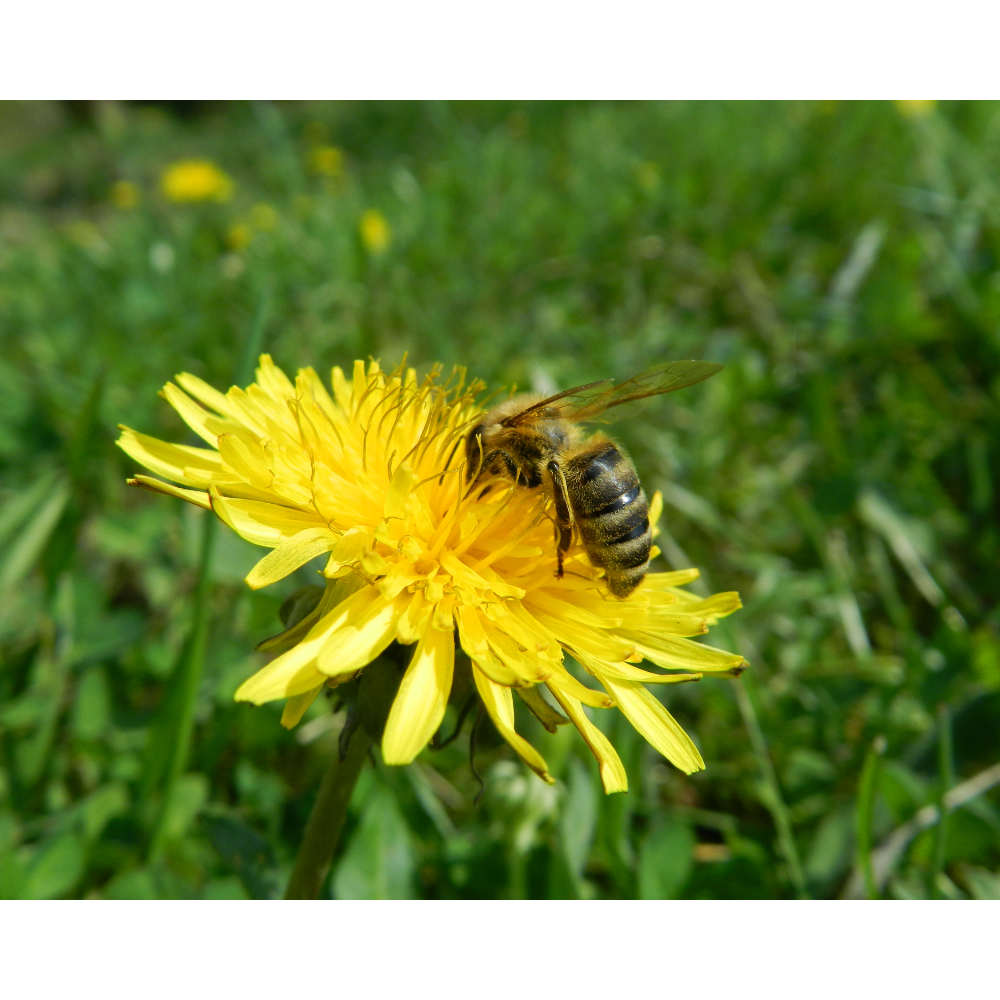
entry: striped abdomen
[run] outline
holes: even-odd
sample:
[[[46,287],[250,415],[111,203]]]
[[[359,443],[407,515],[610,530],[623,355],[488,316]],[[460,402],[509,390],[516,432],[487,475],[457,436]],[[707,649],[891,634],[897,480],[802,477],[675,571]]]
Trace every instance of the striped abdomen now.
[[[568,464],[567,475],[575,522],[592,564],[605,569],[605,576],[612,594],[623,599],[636,588],[646,574],[652,542],[648,517],[648,503],[633,465],[612,443],[603,440],[591,451],[574,456]]]

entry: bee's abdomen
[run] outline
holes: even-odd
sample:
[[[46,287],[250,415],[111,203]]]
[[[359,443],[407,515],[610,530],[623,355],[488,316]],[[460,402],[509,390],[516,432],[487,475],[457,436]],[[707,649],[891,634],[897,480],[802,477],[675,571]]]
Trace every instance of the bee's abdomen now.
[[[626,597],[641,582],[647,570],[652,542],[648,517],[648,503],[632,463],[609,442],[601,451],[577,458],[578,479],[573,496],[575,518],[580,535],[593,565],[604,568],[610,591],[617,597]]]

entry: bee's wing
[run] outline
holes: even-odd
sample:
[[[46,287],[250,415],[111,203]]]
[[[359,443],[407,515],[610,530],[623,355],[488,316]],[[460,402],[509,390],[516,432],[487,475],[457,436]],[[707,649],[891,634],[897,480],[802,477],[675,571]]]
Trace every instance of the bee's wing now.
[[[541,401],[508,418],[503,422],[509,426],[537,420],[560,419],[583,421],[597,419],[608,409],[648,397],[678,390],[706,379],[718,372],[723,367],[720,363],[701,361],[674,361],[660,364],[616,386],[606,380],[570,389]]]
[[[501,421],[504,426],[514,426],[540,420],[561,418],[572,412],[592,404],[608,392],[612,384],[609,378],[569,389],[535,403]]]

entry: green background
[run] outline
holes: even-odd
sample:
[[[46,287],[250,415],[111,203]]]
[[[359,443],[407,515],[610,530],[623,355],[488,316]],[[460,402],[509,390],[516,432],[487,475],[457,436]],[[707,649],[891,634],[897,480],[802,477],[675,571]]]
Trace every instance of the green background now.
[[[648,492],[664,491],[663,568],[697,565],[711,590],[739,589],[746,607],[711,633],[710,642],[744,653],[753,666],[741,681],[712,679],[666,690],[668,705],[700,745],[708,770],[688,778],[671,767],[614,712],[598,714],[629,770],[629,794],[601,796],[594,763],[576,732],[544,733],[529,715],[518,721],[560,780],[547,788],[487,732],[476,760],[487,786],[478,808],[466,737],[404,769],[365,769],[324,894],[339,897],[825,897],[847,893],[860,838],[877,844],[941,794],[1000,761],[1000,540],[996,483],[1000,472],[1000,106],[947,103],[923,108],[833,102],[782,104],[0,104],[0,895],[11,898],[280,896],[341,719],[322,698],[292,734],[279,727],[280,706],[233,704],[235,687],[264,662],[253,645],[280,630],[279,605],[311,572],[257,594],[241,582],[260,552],[223,530],[212,569],[207,666],[196,704],[192,754],[166,821],[163,854],[150,861],[150,835],[161,809],[175,668],[190,627],[200,524],[198,510],[124,485],[137,466],[113,446],[118,422],[173,441],[196,442],[156,390],[180,370],[228,387],[254,323],[263,323],[263,345],[287,371],[376,358],[464,366],[491,384],[557,389],[603,377],[624,378],[659,360],[698,357],[725,362],[721,376],[655,403],[614,430],[630,450]],[[994,789],[908,841],[882,891],[888,896],[998,896],[1000,814]],[[234,179],[229,201],[174,205],[159,190],[162,170],[183,158],[209,158]],[[365,247],[358,221],[371,208],[385,215],[392,237],[383,253]],[[343,170],[317,174],[317,146],[342,150]],[[138,205],[118,208],[110,192],[120,180],[136,185]]]

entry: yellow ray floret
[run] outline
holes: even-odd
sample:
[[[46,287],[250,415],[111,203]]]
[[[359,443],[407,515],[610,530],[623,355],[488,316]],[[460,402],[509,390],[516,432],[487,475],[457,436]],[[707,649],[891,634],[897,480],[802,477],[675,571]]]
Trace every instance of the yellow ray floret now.
[[[697,570],[652,574],[625,600],[613,599],[579,543],[565,553],[566,575],[557,579],[551,515],[544,495],[495,478],[469,491],[462,442],[479,414],[478,385],[440,385],[437,370],[421,382],[411,368],[383,372],[377,363],[355,363],[351,378],[335,367],[328,390],[313,369],[301,369],[293,382],[264,354],[253,385],[223,394],[191,374],[180,374],[162,393],[208,448],[169,444],[123,427],[118,446],[159,478],[136,475],[131,483],[208,508],[241,537],[268,550],[246,578],[252,588],[268,586],[322,555],[327,586],[317,607],[285,633],[260,647],[278,655],[239,688],[236,699],[259,704],[284,697],[283,725],[294,726],[324,686],[350,680],[394,643],[415,647],[385,724],[381,747],[386,764],[409,764],[442,724],[456,671],[456,648],[469,658],[476,692],[497,729],[534,772],[552,782],[544,757],[515,730],[513,688],[523,689],[534,711],[555,718],[555,710],[537,699],[545,688],[596,756],[606,792],[627,790],[626,772],[613,746],[587,710],[617,707],[654,747],[687,774],[705,767],[699,749],[647,686],[697,681],[706,673],[736,674],[746,665],[743,658],[694,640],[741,605],[735,592],[700,598],[682,588],[697,577]],[[649,507],[654,530],[663,503],[656,493]]]

